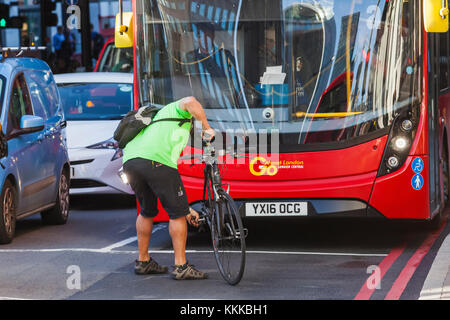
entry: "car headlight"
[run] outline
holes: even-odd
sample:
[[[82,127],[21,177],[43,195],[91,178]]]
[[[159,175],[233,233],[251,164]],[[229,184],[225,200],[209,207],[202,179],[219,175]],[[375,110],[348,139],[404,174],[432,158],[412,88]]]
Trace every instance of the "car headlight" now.
[[[116,141],[112,138],[109,139],[89,146],[87,146],[87,148],[92,149],[118,149],[118,142]]]
[[[123,153],[122,149],[118,148],[117,150],[116,148],[116,151],[114,155],[111,159],[111,161],[113,161],[122,157],[123,157]]]
[[[113,161],[122,157],[123,155],[122,148],[121,150],[118,146],[118,142],[112,138],[109,139],[101,142],[88,146],[87,147],[87,148],[92,149],[112,149],[117,150],[111,159],[111,161]]]

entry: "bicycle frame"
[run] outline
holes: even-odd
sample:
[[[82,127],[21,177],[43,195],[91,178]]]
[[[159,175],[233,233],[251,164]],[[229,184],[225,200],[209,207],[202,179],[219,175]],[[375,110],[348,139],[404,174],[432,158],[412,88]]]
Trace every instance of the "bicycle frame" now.
[[[203,152],[206,156],[205,160],[204,177],[203,200],[204,204],[208,200],[209,202],[208,214],[206,218],[209,227],[212,222],[213,216],[214,211],[218,213],[215,218],[216,218],[217,226],[219,233],[221,230],[223,220],[222,215],[222,210],[218,210],[217,206],[218,192],[219,188],[222,188],[222,181],[218,164],[214,148],[209,142],[203,147]],[[210,197],[211,196],[216,210],[212,211],[211,205],[212,205]],[[209,185],[213,189],[209,191]],[[207,199],[206,195],[208,194],[208,199]]]
[[[229,195],[222,186],[222,179],[218,161],[214,147],[209,143],[204,142],[201,158],[202,162],[205,163],[204,172],[203,199],[203,204],[198,221],[202,223],[206,222],[211,231],[213,245],[215,258],[220,272],[222,276],[229,284],[234,285],[241,280],[245,266],[245,238],[247,233],[242,224],[240,216],[233,199]],[[228,257],[225,264],[222,260],[231,253],[228,249],[238,243],[238,248],[235,253],[241,253],[238,260],[238,273],[232,271],[234,265]]]

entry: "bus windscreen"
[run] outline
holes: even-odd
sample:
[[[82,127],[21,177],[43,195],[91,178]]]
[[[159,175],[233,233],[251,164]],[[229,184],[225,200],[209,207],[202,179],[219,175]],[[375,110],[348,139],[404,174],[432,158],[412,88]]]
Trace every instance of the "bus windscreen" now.
[[[195,96],[205,108],[209,122],[219,132],[279,131],[280,151],[302,151],[304,146],[334,149],[343,144],[359,143],[387,133],[398,111],[417,106],[421,100],[421,12],[418,1],[338,0],[239,0],[192,1],[137,0],[137,77],[140,103],[166,104],[186,96]]]

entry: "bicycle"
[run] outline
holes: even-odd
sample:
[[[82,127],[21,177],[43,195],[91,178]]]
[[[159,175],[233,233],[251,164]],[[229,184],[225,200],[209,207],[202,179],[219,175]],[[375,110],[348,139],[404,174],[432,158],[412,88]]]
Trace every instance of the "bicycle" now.
[[[242,220],[235,203],[231,196],[226,192],[222,185],[222,179],[215,149],[211,142],[203,140],[202,147],[202,154],[196,154],[184,156],[180,158],[181,160],[198,159],[205,163],[204,176],[203,198],[201,205],[199,224],[206,223],[211,231],[211,236],[215,259],[220,273],[226,282],[232,285],[238,284],[242,278],[245,267],[246,248],[245,239],[247,235],[247,230],[243,226]]]

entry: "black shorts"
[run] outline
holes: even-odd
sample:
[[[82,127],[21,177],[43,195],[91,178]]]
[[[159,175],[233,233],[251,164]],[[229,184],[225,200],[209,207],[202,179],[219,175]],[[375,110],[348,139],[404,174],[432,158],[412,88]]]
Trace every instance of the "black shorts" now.
[[[162,206],[168,214],[170,219],[174,219],[183,217],[189,214],[189,206],[187,196],[180,176],[178,170],[154,161],[140,158],[135,158],[125,162],[123,166],[124,171],[127,175],[131,187],[135,193],[141,208],[140,214],[145,217],[154,217],[158,214],[157,203],[159,197]]]

